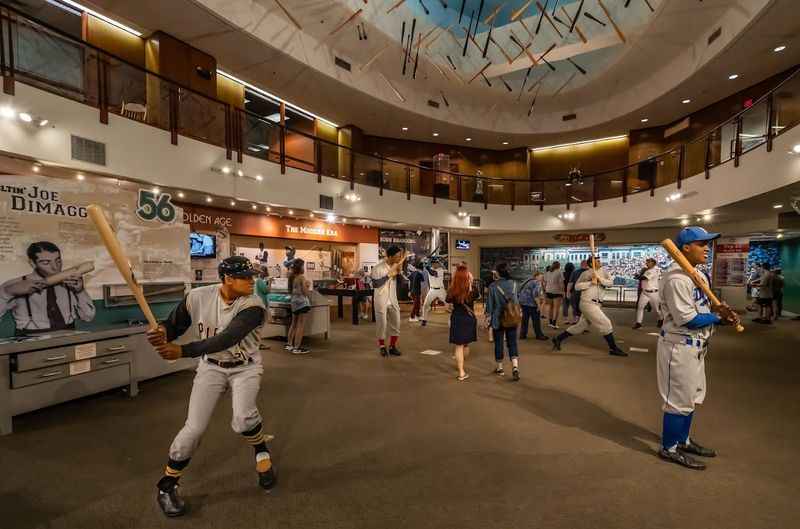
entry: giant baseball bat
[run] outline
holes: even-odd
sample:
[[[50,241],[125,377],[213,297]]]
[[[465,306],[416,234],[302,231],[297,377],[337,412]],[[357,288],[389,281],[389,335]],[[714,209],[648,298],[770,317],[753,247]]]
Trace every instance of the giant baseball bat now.
[[[92,272],[95,268],[93,262],[88,261],[64,270],[60,272],[47,277],[44,279],[45,283],[49,286],[55,285],[69,279],[79,279],[85,274]]]
[[[707,283],[701,279],[700,275],[694,266],[690,264],[686,258],[671,239],[665,239],[660,243],[668,253],[690,277],[697,287],[703,291],[713,305],[721,305],[720,301],[712,291]],[[736,327],[737,332],[745,331],[740,322]]]
[[[594,235],[590,233],[589,238],[591,257],[591,267],[596,273],[595,264],[595,242]]]
[[[117,268],[130,289],[149,324],[152,331],[158,329],[158,323],[144,295],[143,289],[135,277],[132,266],[112,228],[109,224],[101,207],[97,205],[89,205],[87,208],[88,215],[94,224],[101,238]]]

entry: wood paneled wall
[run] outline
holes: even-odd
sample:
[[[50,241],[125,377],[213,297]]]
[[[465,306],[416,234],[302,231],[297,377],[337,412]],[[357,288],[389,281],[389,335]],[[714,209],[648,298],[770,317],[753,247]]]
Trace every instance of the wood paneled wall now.
[[[628,137],[619,138],[583,144],[533,151],[531,153],[531,180],[549,180],[566,178],[572,168],[578,168],[585,175],[607,171],[624,167],[628,162]]]

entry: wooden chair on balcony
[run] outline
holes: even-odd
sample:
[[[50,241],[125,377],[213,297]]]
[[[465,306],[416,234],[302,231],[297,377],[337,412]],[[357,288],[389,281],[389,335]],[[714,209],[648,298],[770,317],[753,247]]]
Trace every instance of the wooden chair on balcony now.
[[[121,108],[120,114],[125,117],[130,119],[135,120],[142,122],[146,122],[147,112],[147,108],[145,105],[137,103],[127,103],[123,101]]]

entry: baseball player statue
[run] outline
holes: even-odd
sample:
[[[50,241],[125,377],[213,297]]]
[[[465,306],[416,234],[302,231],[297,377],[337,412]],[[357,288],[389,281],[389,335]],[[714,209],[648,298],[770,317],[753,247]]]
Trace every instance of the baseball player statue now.
[[[268,491],[276,484],[276,477],[262,428],[262,420],[256,403],[263,371],[259,348],[259,331],[265,318],[265,308],[261,299],[253,294],[255,269],[246,257],[234,256],[223,259],[218,268],[221,284],[195,288],[181,301],[168,318],[157,330],[148,332],[147,338],[163,359],[174,360],[183,357],[200,357],[190,396],[186,423],[172,442],[164,474],[158,483],[157,502],[167,517],[179,516],[185,513],[185,505],[178,492],[178,481],[186,468],[208,425],[219,398],[230,388],[233,410],[231,426],[254,450],[254,456],[259,485]],[[183,335],[190,337],[190,342],[179,346],[172,341]]]
[[[429,313],[432,309],[433,303],[437,300],[446,304],[446,292],[444,288],[444,270],[441,264],[438,260],[434,260],[426,269],[429,287],[422,309],[422,314],[421,325],[426,326]]]
[[[646,261],[646,267],[639,277],[641,284],[641,293],[638,300],[637,309],[636,322],[633,327],[635,330],[641,328],[644,316],[644,311],[648,303],[655,310],[658,316],[658,326],[662,326],[662,318],[660,310],[659,285],[660,271],[656,264],[656,260],[649,257]]]
[[[697,287],[688,273],[683,270],[676,261],[663,274],[660,285],[661,299],[661,310],[664,320],[657,346],[657,366],[658,388],[663,401],[663,421],[662,446],[659,455],[662,459],[679,464],[691,469],[702,470],[706,465],[690,456],[713,457],[717,454],[713,449],[703,447],[689,436],[695,405],[703,403],[706,393],[705,359],[709,340],[716,326],[722,322],[740,324],[739,316],[726,304],[712,306],[703,290]],[[673,242],[693,267],[707,262],[710,241],[718,238],[720,234],[708,232],[701,227],[691,226],[681,230]],[[705,274],[698,274],[703,282],[709,284]]]
[[[575,289],[580,292],[580,301],[579,305],[581,316],[577,323],[569,327],[559,335],[552,339],[554,350],[561,350],[562,343],[571,336],[581,334],[591,326],[601,334],[607,342],[610,355],[619,356],[628,356],[628,354],[618,347],[614,339],[613,328],[611,321],[602,310],[601,286],[609,287],[614,283],[602,266],[599,258],[594,257],[594,265],[582,273],[575,284]]]
[[[378,342],[381,356],[385,357],[389,355],[400,356],[401,352],[397,349],[400,327],[400,310],[397,295],[397,279],[400,274],[404,258],[404,252],[396,246],[391,246],[386,251],[386,257],[372,268],[371,274],[373,290],[374,307],[376,322]],[[389,337],[389,349],[386,348],[386,340],[387,332]]]

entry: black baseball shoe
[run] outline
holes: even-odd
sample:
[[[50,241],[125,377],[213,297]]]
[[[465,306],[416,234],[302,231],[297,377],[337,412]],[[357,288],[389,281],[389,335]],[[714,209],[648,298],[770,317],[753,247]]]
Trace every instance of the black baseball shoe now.
[[[635,330],[639,330],[638,329],[642,328],[642,324],[638,322],[637,322],[633,325],[633,329]]]
[[[553,346],[552,350],[555,351],[561,351],[561,340],[557,337],[553,337],[552,340]]]
[[[266,490],[270,490],[276,485],[277,479],[275,469],[273,464],[266,472],[258,472],[258,480],[259,486]]]
[[[520,379],[520,373],[518,368],[514,367],[512,371],[512,380],[515,381],[519,381]]]
[[[393,356],[401,356],[402,353],[398,350],[396,346],[391,346],[388,351],[389,354]]]
[[[178,485],[176,484],[166,490],[158,489],[157,502],[165,516],[170,517],[178,517],[184,515],[186,511],[186,506],[178,491]]]
[[[688,455],[680,451],[670,451],[662,447],[658,454],[661,459],[678,464],[693,470],[705,470],[706,465],[692,458]]]
[[[548,336],[541,334],[543,335],[540,335],[536,336],[536,340],[544,341],[548,341],[549,340]]]
[[[388,352],[386,347],[384,346],[382,347],[380,347],[380,355],[383,357],[388,357]]]
[[[421,326],[425,326],[427,325],[427,321],[425,320],[421,320],[420,324]]]
[[[616,356],[626,357],[629,356],[628,353],[618,347],[614,347],[616,348],[609,350],[609,355]]]
[[[687,444],[679,444],[677,448],[681,451],[685,453],[692,454],[697,456],[713,458],[717,455],[715,450],[710,448],[704,447],[700,445],[690,438]]]

